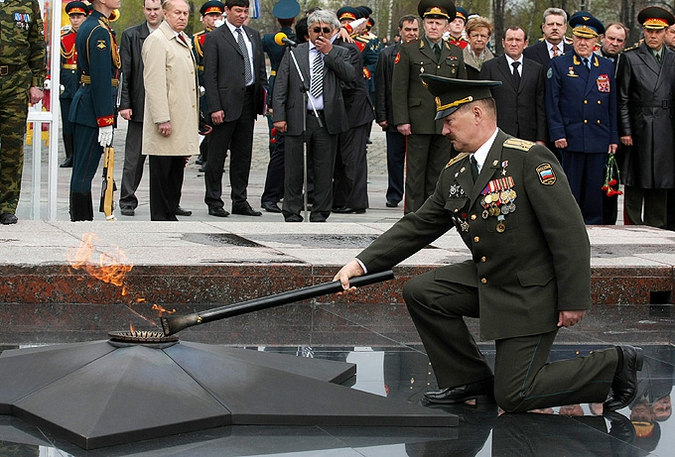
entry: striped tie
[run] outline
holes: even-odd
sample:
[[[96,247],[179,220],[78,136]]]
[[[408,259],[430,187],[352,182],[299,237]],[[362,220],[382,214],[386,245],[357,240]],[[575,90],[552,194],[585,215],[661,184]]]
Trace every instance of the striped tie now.
[[[248,86],[252,79],[251,65],[250,61],[247,48],[244,40],[241,28],[237,28],[236,30],[238,34],[237,41],[244,58],[245,72],[245,84]]]
[[[317,51],[316,56],[313,61],[312,69],[310,93],[311,93],[312,97],[317,98],[321,96],[323,88],[323,65],[321,53]]]

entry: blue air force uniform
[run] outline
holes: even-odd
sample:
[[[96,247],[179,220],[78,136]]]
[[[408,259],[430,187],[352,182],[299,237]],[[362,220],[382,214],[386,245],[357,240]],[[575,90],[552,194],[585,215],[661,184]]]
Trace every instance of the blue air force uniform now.
[[[613,63],[609,60],[592,53],[588,59],[590,68],[584,65],[583,57],[573,52],[552,59],[547,74],[546,95],[546,110],[551,141],[566,139],[567,147],[561,150],[563,167],[569,179],[573,193],[582,210],[586,224],[602,224],[602,190],[607,154],[611,144],[618,144],[617,115],[617,88],[614,77]],[[569,22],[573,25],[574,17]],[[575,29],[573,33],[581,33]]]

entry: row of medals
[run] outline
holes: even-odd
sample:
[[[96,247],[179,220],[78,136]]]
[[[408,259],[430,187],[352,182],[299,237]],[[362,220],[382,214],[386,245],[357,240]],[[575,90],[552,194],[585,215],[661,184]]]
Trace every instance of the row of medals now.
[[[513,188],[514,183],[512,177],[508,177],[497,179],[490,182],[482,192],[480,203],[484,208],[481,214],[482,218],[486,219],[491,216],[497,217],[498,222],[496,228],[497,232],[502,233],[506,230],[505,221],[505,215],[512,213],[516,210],[516,206],[514,202],[517,196],[516,192]]]

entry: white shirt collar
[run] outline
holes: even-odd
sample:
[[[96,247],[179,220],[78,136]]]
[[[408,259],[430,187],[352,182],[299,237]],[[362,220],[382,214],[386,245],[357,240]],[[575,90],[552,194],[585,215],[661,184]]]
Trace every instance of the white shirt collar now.
[[[512,63],[515,62],[520,62],[521,65],[520,66],[522,69],[523,59],[523,55],[520,56],[519,59],[514,60],[509,56],[505,54],[506,59],[509,66],[510,67],[512,67]]]
[[[495,128],[494,132],[488,140],[475,151],[474,156],[476,160],[479,173],[481,171],[485,161],[498,133],[498,128]]]

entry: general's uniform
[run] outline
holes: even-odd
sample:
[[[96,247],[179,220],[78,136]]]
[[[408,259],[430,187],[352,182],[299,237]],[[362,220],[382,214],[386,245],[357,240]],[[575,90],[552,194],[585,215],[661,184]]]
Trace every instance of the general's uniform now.
[[[73,100],[68,120],[74,123],[74,163],[70,186],[70,213],[72,221],[93,220],[93,210],[91,196],[91,183],[96,172],[103,149],[98,140],[99,127],[115,126],[115,101],[121,62],[114,35],[109,25],[109,20],[101,12],[94,10],[81,26],[77,35],[76,44],[78,55],[78,72],[80,76],[80,85]]]
[[[435,121],[435,104],[433,96],[425,89],[419,77],[420,74],[431,74],[448,77],[466,79],[466,72],[461,49],[441,40],[441,56],[437,58],[426,37],[401,47],[395,61],[392,84],[394,119],[395,125],[411,124],[411,134],[407,139],[407,172],[405,188],[405,212],[416,211],[433,192],[439,174],[451,156],[451,144],[442,135],[442,121]]]
[[[611,61],[593,54],[589,57],[591,69],[584,66],[581,57],[572,52],[551,60],[550,67],[547,73],[546,96],[546,111],[551,142],[565,137],[568,147],[560,150],[562,157],[562,165],[569,179],[572,191],[582,211],[586,224],[602,224],[603,220],[602,188],[604,180],[609,144],[618,144],[617,111],[617,87],[614,76],[614,67]]]
[[[481,338],[496,340],[495,395],[502,408],[514,412],[556,405],[583,402],[601,402],[607,397],[618,361],[616,349],[596,351],[591,356],[550,363],[546,363],[556,334],[559,311],[590,309],[590,245],[581,213],[570,191],[566,176],[552,153],[544,147],[510,137],[499,130],[474,185],[468,154],[463,153],[451,160],[443,171],[433,194],[420,209],[405,216],[357,257],[370,272],[388,269],[419,250],[452,228],[456,228],[472,255],[471,260],[442,267],[412,279],[404,288],[403,294],[414,322],[419,332],[441,388],[467,384],[493,376],[492,371],[464,323],[462,316],[480,317]]]
[[[0,6],[0,215],[6,214],[14,215],[19,201],[24,157],[23,145],[29,101],[29,87],[43,88],[46,73],[45,62],[45,47],[43,25],[39,2],[35,0],[5,0]]]

